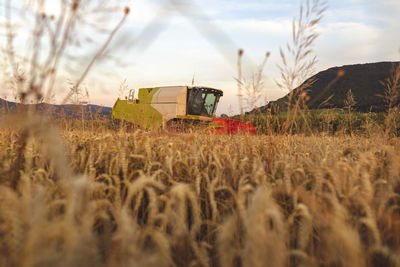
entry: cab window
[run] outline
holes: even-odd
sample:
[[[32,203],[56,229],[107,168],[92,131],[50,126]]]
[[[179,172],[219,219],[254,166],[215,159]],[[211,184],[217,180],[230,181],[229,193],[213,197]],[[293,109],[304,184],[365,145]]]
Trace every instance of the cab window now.
[[[216,96],[212,93],[207,94],[207,95],[205,99],[205,103],[204,105],[207,112],[210,117],[213,114],[216,101]]]

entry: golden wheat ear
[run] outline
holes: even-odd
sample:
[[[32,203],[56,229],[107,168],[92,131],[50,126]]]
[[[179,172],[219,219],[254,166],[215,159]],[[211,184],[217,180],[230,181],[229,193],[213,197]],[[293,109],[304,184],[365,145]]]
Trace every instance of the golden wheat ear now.
[[[372,210],[366,199],[363,198],[358,196],[353,196],[355,197],[350,198],[343,203],[347,210],[348,211],[349,221],[354,227],[360,219],[364,219],[373,218],[374,215]]]
[[[225,267],[229,267],[233,266],[238,267],[243,266],[244,246],[244,242],[245,228],[244,224],[243,219],[238,213],[235,213],[230,216],[226,217],[222,224],[218,229],[216,245],[217,246],[218,260],[220,266]]]
[[[0,265],[7,266],[17,266],[20,260],[19,258],[22,253],[23,247],[24,232],[23,227],[24,226],[23,221],[21,210],[23,204],[18,196],[18,194],[8,187],[0,186],[0,237],[1,235],[0,244]]]
[[[150,225],[140,228],[138,226],[128,210],[124,208],[125,209],[120,210],[116,219],[118,226],[117,230],[113,236],[111,241],[111,245],[108,258],[105,265],[108,266],[158,266],[165,267],[174,265],[171,255],[170,243],[166,235]]]
[[[358,223],[358,227],[357,225],[359,235],[361,240],[361,242],[365,250],[369,250],[368,249],[373,247],[377,247],[381,245],[381,240],[379,231],[376,222],[373,218],[361,218]]]
[[[275,202],[279,205],[282,212],[286,219],[292,214],[295,208],[296,203],[296,199],[294,194],[290,194],[286,192],[285,191],[285,190],[281,188],[277,188],[272,192],[272,196]]]
[[[380,246],[373,248],[368,252],[368,265],[366,266],[373,267],[384,267],[382,266],[389,267],[397,267],[400,262],[397,256],[397,258],[396,258],[387,247],[383,247]]]
[[[290,267],[317,267],[318,265],[316,259],[308,254],[301,250],[290,250],[288,254],[288,264],[286,264]]]
[[[245,226],[244,253],[243,262],[245,266],[264,266],[266,261],[273,266],[284,266],[286,261],[286,252],[287,234],[285,225],[283,220],[284,218],[279,207],[271,196],[271,192],[264,186],[259,186],[255,191],[245,215]]]
[[[194,239],[200,229],[201,221],[200,214],[200,210],[196,196],[190,187],[184,184],[179,184],[172,187],[170,193],[172,210],[179,221],[177,222],[170,221],[171,225],[174,225],[174,229],[176,230],[176,234],[186,233],[190,234]]]
[[[312,234],[313,228],[312,221],[312,217],[307,207],[303,204],[298,204],[293,212],[288,219],[289,227],[289,232],[291,236],[290,239],[291,244],[291,248],[302,251],[307,252],[309,247],[312,240]]]
[[[220,219],[224,218],[224,217],[233,213],[238,210],[238,204],[237,195],[235,191],[230,187],[225,186],[221,186],[221,187],[216,188],[212,191],[213,195],[212,199],[216,204],[216,208],[213,212],[220,217]]]
[[[136,180],[132,183],[128,185],[126,189],[127,193],[126,198],[122,205],[122,207],[130,211],[131,216],[134,218],[139,225],[144,226],[148,224],[153,224],[155,216],[158,213],[157,208],[158,196],[164,192],[164,186],[160,183],[156,182],[152,177],[143,176]]]
[[[40,157],[42,161],[45,160],[49,161],[46,171],[51,179],[54,181],[59,181],[73,176],[72,171],[69,166],[63,139],[62,139],[57,131],[46,121],[42,117],[31,115],[28,121],[21,116],[17,115],[14,116],[10,115],[0,121],[0,126],[8,125],[8,127],[12,128],[15,135],[15,157],[10,167],[3,175],[7,179],[9,186],[15,190],[20,190],[18,189],[21,178],[20,170],[24,169],[28,172],[31,171],[33,160],[25,161],[26,155],[33,159],[32,155],[27,155],[27,151],[28,147],[32,147],[32,143],[39,144],[39,151],[43,157]]]

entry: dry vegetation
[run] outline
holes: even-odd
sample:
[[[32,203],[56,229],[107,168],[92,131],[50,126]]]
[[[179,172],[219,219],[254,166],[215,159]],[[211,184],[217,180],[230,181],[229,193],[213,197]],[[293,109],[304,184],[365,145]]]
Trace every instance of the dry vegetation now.
[[[18,117],[2,118],[0,132],[0,266],[222,266],[400,266],[400,142],[390,130],[371,128],[368,138],[342,131],[335,136],[323,132],[293,135],[296,124],[295,117],[306,94],[292,99],[292,110],[278,134],[250,136],[216,136],[201,132],[178,134],[108,129],[102,122],[92,122],[89,127],[77,126],[77,121],[64,121],[60,130],[52,128],[50,122],[33,111],[22,111]],[[62,33],[73,33],[72,28],[60,29],[51,41],[52,52],[38,71],[35,53],[30,61],[33,69],[22,77],[14,56],[12,23],[8,20],[7,27],[10,78],[17,82],[16,93],[23,103],[26,97],[35,97],[38,102],[51,96],[57,75],[58,61],[70,39]],[[283,85],[290,90],[300,77],[314,65],[315,59],[308,48],[317,36],[312,32],[324,9],[318,9],[318,0],[308,1],[304,13],[301,7],[299,22],[293,27],[293,46],[288,46],[287,57],[282,54]],[[73,85],[66,99],[79,95],[79,87],[95,60],[101,56],[116,31],[129,13],[125,8],[123,17]],[[238,75],[239,96],[249,88],[252,96],[258,96],[262,78],[256,75],[249,81]],[[81,1],[72,1],[66,16],[58,18],[62,25],[78,21]],[[388,84],[387,99],[397,95],[398,78],[394,84]],[[392,129],[395,110],[391,105],[386,129]],[[45,14],[36,18],[38,27],[51,18]],[[33,31],[33,40],[41,39]],[[262,74],[264,62],[257,73]],[[9,0],[6,10],[11,11]],[[351,106],[349,101],[349,126]],[[295,62],[286,64],[290,58]],[[317,20],[309,19],[314,14]]]
[[[19,132],[4,128],[0,132],[1,181],[0,192],[0,266],[399,266],[400,237],[400,142],[396,139],[376,137],[367,138],[343,136],[215,136],[202,133],[172,135],[138,131],[132,133],[124,131],[117,132],[69,130],[59,133],[65,141],[66,157],[53,131],[34,130],[28,125],[30,133],[21,155],[20,137],[23,127]]]

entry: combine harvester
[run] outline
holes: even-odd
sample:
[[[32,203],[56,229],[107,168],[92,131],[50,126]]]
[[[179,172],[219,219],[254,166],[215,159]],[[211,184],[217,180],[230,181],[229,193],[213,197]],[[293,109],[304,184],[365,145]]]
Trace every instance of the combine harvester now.
[[[215,118],[215,113],[220,97],[224,95],[221,90],[203,87],[173,86],[168,87],[146,88],[140,88],[138,92],[138,99],[134,98],[135,91],[131,89],[128,96],[123,100],[118,99],[115,103],[112,110],[112,116],[113,120],[122,120],[144,128],[151,129],[169,128],[185,130],[190,125],[205,126],[204,128],[212,133],[221,135],[238,134],[255,134],[255,128],[250,122],[246,122],[222,118]]]

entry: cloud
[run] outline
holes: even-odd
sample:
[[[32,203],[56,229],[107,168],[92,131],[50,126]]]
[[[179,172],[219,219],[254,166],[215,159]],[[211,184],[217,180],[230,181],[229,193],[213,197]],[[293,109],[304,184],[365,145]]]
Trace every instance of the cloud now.
[[[400,43],[400,37],[393,34],[395,29],[357,22],[337,22],[327,24],[321,28],[322,35],[316,44],[316,50],[323,66],[328,66],[341,65],[355,63],[389,60],[396,60],[398,56],[397,50]]]
[[[384,8],[394,8],[392,7],[399,8],[400,10],[400,2],[397,0],[378,0],[380,1],[372,0],[367,0],[367,2],[374,6],[380,6]]]
[[[292,21],[287,19],[285,20],[272,20],[254,19],[248,18],[250,19],[230,20],[217,21],[217,23],[223,26],[231,32],[236,34],[240,33],[255,34],[263,34],[276,37],[284,37],[291,33],[291,29]]]

